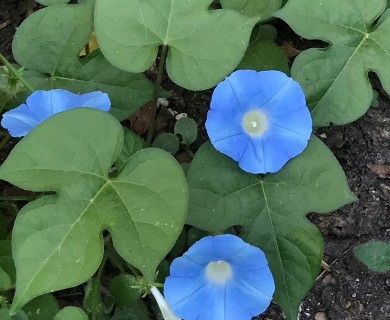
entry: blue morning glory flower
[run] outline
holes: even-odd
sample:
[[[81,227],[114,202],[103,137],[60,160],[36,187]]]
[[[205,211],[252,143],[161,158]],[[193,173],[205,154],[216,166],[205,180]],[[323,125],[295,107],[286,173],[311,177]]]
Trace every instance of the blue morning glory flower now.
[[[267,71],[239,70],[234,72],[217,86],[212,96],[210,109],[207,116],[206,128],[212,144],[216,149],[237,161],[242,169],[251,173],[259,173],[276,172],[282,168],[288,160],[300,154],[306,147],[312,131],[312,120],[306,104],[304,92],[298,83],[280,71]]]
[[[176,315],[186,320],[249,320],[253,317],[264,312],[271,302],[275,287],[274,280],[264,253],[258,248],[250,245],[238,237],[228,234],[223,235],[211,236],[203,238],[197,242],[182,256],[173,261],[170,268],[170,276],[166,278],[164,286],[164,294]]]
[[[78,107],[87,107],[96,108],[105,111],[109,111],[111,104],[108,94],[98,91],[78,95],[68,91],[60,89],[53,89],[48,91],[38,90],[32,93],[27,99],[26,103],[5,113],[1,122],[1,126],[7,129],[12,137],[21,137],[26,135],[33,128],[51,116],[60,112]]]

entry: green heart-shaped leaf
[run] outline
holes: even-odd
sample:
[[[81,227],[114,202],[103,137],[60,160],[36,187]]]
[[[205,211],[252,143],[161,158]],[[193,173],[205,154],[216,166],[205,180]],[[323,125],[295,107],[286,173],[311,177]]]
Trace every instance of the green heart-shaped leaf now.
[[[248,16],[254,17],[258,17],[262,21],[269,19],[272,15],[272,13],[279,9],[282,4],[282,0],[219,0],[223,8],[233,9],[239,12]]]
[[[81,308],[69,306],[62,309],[55,315],[54,320],[88,320],[88,316]]]
[[[243,238],[264,250],[276,282],[275,300],[283,309],[288,319],[296,319],[299,305],[315,280],[319,270],[323,251],[323,239],[318,229],[306,219],[305,215],[310,212],[329,212],[356,199],[350,191],[345,175],[332,153],[320,140],[313,136],[304,152],[288,162],[284,168],[275,174],[257,175],[246,173],[238,167],[237,163],[214,149],[209,143],[204,144],[195,155],[187,174],[190,190],[189,210],[187,224],[213,232],[221,231],[235,225],[241,225],[243,229]]]
[[[295,59],[292,69],[292,76],[302,85],[306,95],[315,125],[324,127],[330,123],[343,124],[351,122],[362,116],[370,106],[373,96],[372,88],[368,78],[369,70],[377,73],[386,91],[390,92],[390,64],[390,21],[389,12],[383,14],[379,21],[375,23],[386,8],[386,0],[342,0],[289,0],[284,8],[277,12],[276,16],[286,21],[296,33],[303,37],[310,39],[320,39],[331,44],[327,49],[310,49],[303,52]]]
[[[0,267],[10,276],[11,282],[13,285],[15,282],[16,276],[15,267],[12,255],[12,251],[11,242],[10,240],[0,240]]]
[[[0,178],[10,182],[22,188],[34,191],[55,191],[56,195],[46,196],[30,203],[21,210],[15,222],[12,241],[13,253],[17,272],[16,293],[13,302],[13,310],[17,309],[33,298],[41,294],[77,285],[89,279],[100,265],[103,253],[103,230],[109,231],[116,249],[123,258],[142,272],[148,281],[153,281],[157,266],[173,246],[182,229],[186,214],[188,193],[186,180],[180,166],[171,155],[162,150],[150,148],[139,151],[126,161],[117,176],[110,178],[108,173],[123,147],[123,130],[119,123],[110,115],[95,109],[77,108],[53,116],[34,129],[18,143],[0,169]]]
[[[4,269],[0,266],[0,292],[8,290],[11,286],[11,280],[10,276],[6,273]]]
[[[285,52],[280,48],[271,40],[259,40],[249,45],[247,50],[243,58],[238,67],[238,69],[249,69],[258,71],[267,70],[279,70],[289,75],[290,71],[288,64],[288,58]]]
[[[25,76],[35,89],[43,89],[62,88],[78,93],[83,93],[98,90],[108,93],[112,102],[111,113],[120,120],[125,119],[152,98],[152,83],[142,74],[135,74],[122,71],[110,65],[98,49],[81,61],[79,54],[89,40],[92,32],[93,10],[93,0],[86,3],[77,5],[60,5],[48,7],[35,12],[26,19],[17,30],[13,43],[13,51],[15,58],[21,66],[33,72],[23,72]]]
[[[35,0],[39,3],[46,6],[62,4],[65,4],[69,2],[71,0]]]
[[[213,0],[176,1],[172,0],[116,0],[112,1],[96,0],[95,13],[95,30],[99,45],[104,55],[110,63],[123,70],[133,72],[142,72],[151,66],[155,60],[158,52],[159,45],[167,45],[169,49],[167,59],[167,71],[171,79],[179,85],[188,89],[199,90],[209,88],[215,85],[231,72],[238,65],[247,47],[251,31],[257,19],[250,18],[228,9],[212,10],[207,9]]]
[[[45,294],[34,299],[24,306],[23,310],[27,315],[30,320],[52,320],[56,314],[59,309],[59,305],[55,297],[51,294]]]

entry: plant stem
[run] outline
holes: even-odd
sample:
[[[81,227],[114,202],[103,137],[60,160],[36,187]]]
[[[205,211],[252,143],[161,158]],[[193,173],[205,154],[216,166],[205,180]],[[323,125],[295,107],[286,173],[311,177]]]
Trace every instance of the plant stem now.
[[[34,199],[35,198],[34,194],[33,196],[0,196],[0,201],[30,201]]]
[[[126,272],[124,268],[122,267],[121,263],[118,259],[114,248],[112,242],[108,242],[106,245],[106,249],[109,260],[110,258],[111,263],[115,264],[115,265],[119,270],[122,273],[120,274],[125,274]]]
[[[153,93],[152,112],[151,121],[147,134],[146,145],[150,147],[153,136],[155,127],[155,121],[157,113],[158,102],[160,87],[161,87],[162,77],[164,69],[168,49],[167,45],[163,45],[161,50],[160,59],[160,60],[157,71],[157,76],[153,86]]]
[[[85,46],[85,56],[88,56],[90,52],[90,48],[89,41]]]
[[[0,53],[0,61],[2,61],[4,65],[8,67],[11,72],[15,75],[24,86],[32,92],[36,91],[34,89],[26,80],[20,73],[8,60],[4,55]]]
[[[94,294],[95,299],[96,297],[96,296],[100,295],[100,291],[98,290],[100,286],[100,281],[105,265],[108,258],[107,250],[104,250],[104,254],[100,265],[98,271],[96,275],[96,280],[98,284],[95,293],[96,291],[96,295]],[[91,318],[92,320],[96,320],[98,315],[97,312],[98,312],[94,306],[91,311]],[[95,291],[95,286],[94,289]]]
[[[4,147],[11,137],[7,132],[5,138],[0,141],[0,150]]]

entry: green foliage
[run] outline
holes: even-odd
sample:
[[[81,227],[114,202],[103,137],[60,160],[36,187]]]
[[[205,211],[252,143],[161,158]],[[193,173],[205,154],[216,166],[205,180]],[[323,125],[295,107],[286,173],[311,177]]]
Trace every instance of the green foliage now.
[[[185,229],[183,229],[176,242],[174,246],[171,250],[169,254],[170,258],[175,258],[179,256],[186,250],[187,238],[187,233]]]
[[[187,236],[187,240],[188,246],[192,246],[195,242],[206,236],[210,236],[209,232],[196,228],[191,228],[188,232]]]
[[[163,133],[159,135],[158,135],[154,141],[152,145],[153,147],[161,149],[166,151],[172,154],[173,155],[175,155],[179,148],[180,144],[179,140],[178,140],[177,136],[174,135],[170,133]]]
[[[294,31],[303,37],[310,39],[320,39],[331,44],[328,48],[322,49],[311,48],[303,52],[295,59],[292,69],[292,76],[303,86],[312,114],[315,126],[325,126],[330,123],[341,124],[352,122],[364,114],[370,106],[373,96],[372,88],[367,75],[370,70],[377,73],[386,91],[390,93],[390,73],[386,72],[390,67],[390,20],[388,12],[381,15],[386,8],[386,0],[347,0],[343,1],[335,0],[291,0],[275,15],[286,21]],[[374,23],[379,17],[379,21]]]
[[[291,72],[288,64],[288,58],[285,52],[274,43],[277,36],[277,31],[274,26],[265,24],[258,24],[253,30],[251,37],[250,43],[244,56],[237,69],[250,69],[259,71],[266,70],[280,70],[288,75]]]
[[[34,191],[56,191],[55,195],[43,197],[30,203],[21,210],[15,222],[12,241],[14,258],[17,272],[16,292],[13,303],[14,311],[33,298],[44,293],[77,285],[89,279],[102,261],[103,245],[102,230],[109,230],[115,248],[122,257],[141,271],[148,281],[153,281],[156,267],[173,246],[183,227],[187,206],[187,184],[180,165],[167,152],[152,148],[142,150],[134,154],[124,165],[117,176],[110,178],[108,172],[121,151],[123,142],[123,130],[117,121],[108,114],[91,108],[78,108],[55,115],[34,129],[18,143],[0,169],[0,178],[22,188]],[[61,145],[57,142],[61,136]]]
[[[10,105],[17,102],[17,97],[23,93],[25,89],[18,79],[14,76],[10,70],[5,66],[0,66],[0,108],[3,107],[6,109],[8,109]],[[18,70],[21,68],[17,65],[13,66]]]
[[[187,117],[186,117],[179,119],[175,124],[174,128],[174,132],[176,135],[180,135],[182,140],[180,141],[184,144],[188,146],[192,144],[196,139],[198,134],[198,130],[196,122],[192,119]]]
[[[8,308],[4,307],[2,308],[0,308],[0,319],[3,320],[29,320],[28,316],[26,315],[24,311],[20,311],[14,315],[12,316],[10,316],[10,311]]]
[[[371,241],[366,243],[356,246],[353,251],[356,258],[357,258],[363,263],[371,270],[377,272],[386,272],[390,271],[390,244],[385,242],[379,241]]]
[[[79,55],[81,51],[88,42],[91,36],[93,20],[93,0],[79,5],[62,5],[52,6],[36,11],[25,20],[17,30],[13,43],[13,52],[15,60],[23,67],[34,72],[25,72],[25,76],[35,89],[43,89],[60,88],[82,93],[98,90],[108,93],[112,102],[111,113],[120,120],[124,119],[152,98],[152,83],[142,74],[134,74],[121,71],[108,63],[99,50],[95,51],[84,60],[80,60]]]
[[[145,304],[142,300],[138,300],[136,304],[136,305],[124,307],[125,308],[116,309],[114,315],[111,320],[147,320],[151,319],[149,314],[148,309]]]
[[[12,256],[12,252],[11,241],[9,240],[0,240],[0,266],[7,274],[10,278],[11,282],[11,284],[15,284],[16,275],[14,263]]]
[[[247,16],[256,17],[261,21],[268,19],[272,17],[272,13],[279,9],[282,4],[282,0],[220,0],[222,7],[228,9],[233,9]]]
[[[179,85],[187,89],[198,90],[209,88],[215,85],[231,72],[238,65],[247,47],[251,31],[257,19],[246,17],[232,10],[207,10],[213,0],[194,0],[190,1],[156,0],[143,1],[139,0],[117,0],[114,7],[111,2],[104,0],[96,0],[95,13],[95,29],[98,42],[103,53],[107,60],[120,69],[132,72],[142,72],[149,68],[155,61],[158,51],[159,45],[167,45],[169,48],[167,60],[167,71],[170,78]]]
[[[7,236],[7,222],[6,218],[0,209],[0,240],[5,239]]]
[[[8,290],[11,286],[11,279],[7,272],[0,266],[0,292]]]
[[[379,106],[379,94],[377,90],[373,90],[373,98],[371,103],[371,107],[374,107],[375,108]]]
[[[104,307],[100,293],[100,280],[94,276],[93,278],[89,279],[86,286],[85,290],[85,294],[83,303],[83,307],[92,318],[100,317],[98,318],[104,318],[105,314],[104,313]]]
[[[288,58],[285,52],[280,48],[272,41],[268,40],[261,40],[256,42],[249,45],[247,50],[243,58],[238,67],[238,69],[250,69],[259,71],[266,70],[279,70],[287,74],[291,73],[288,64]]]
[[[23,310],[26,314],[30,320],[52,320],[58,311],[59,309],[59,305],[57,301],[52,294],[45,294],[34,299],[24,306]]]
[[[356,199],[349,189],[344,173],[332,153],[320,140],[313,136],[304,152],[288,162],[286,166],[276,173],[263,176],[249,174],[241,170],[233,160],[218,152],[208,143],[204,144],[196,154],[187,174],[190,190],[190,199],[187,223],[210,232],[219,232],[237,224],[243,227],[242,235],[245,240],[263,249],[265,252],[276,282],[275,300],[283,309],[288,319],[296,319],[299,305],[318,275],[323,251],[323,239],[318,229],[304,217],[308,212],[330,212]]]
[[[81,308],[69,306],[62,309],[55,315],[54,320],[88,320],[88,316]]]
[[[71,0],[35,0],[39,3],[46,6],[54,5],[59,4],[66,4]]]
[[[142,138],[141,138],[132,131],[124,127],[123,126],[124,134],[124,141],[122,147],[122,149],[119,155],[117,160],[115,162],[115,166],[119,169],[123,166],[126,161],[135,153],[140,150],[144,148],[145,144],[145,143]]]
[[[116,307],[121,308],[126,307],[130,307],[137,303],[135,301],[139,300],[142,294],[142,290],[140,289],[133,288],[133,286],[141,285],[138,280],[133,276],[129,274],[122,274],[117,276],[112,280],[111,285],[111,293],[115,299],[115,303]]]

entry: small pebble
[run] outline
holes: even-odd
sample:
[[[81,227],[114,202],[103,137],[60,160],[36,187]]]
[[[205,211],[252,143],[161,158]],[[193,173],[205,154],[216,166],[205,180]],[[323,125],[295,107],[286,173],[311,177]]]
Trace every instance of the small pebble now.
[[[328,319],[326,313],[324,312],[319,312],[315,314],[314,317],[315,320],[326,320]]]

